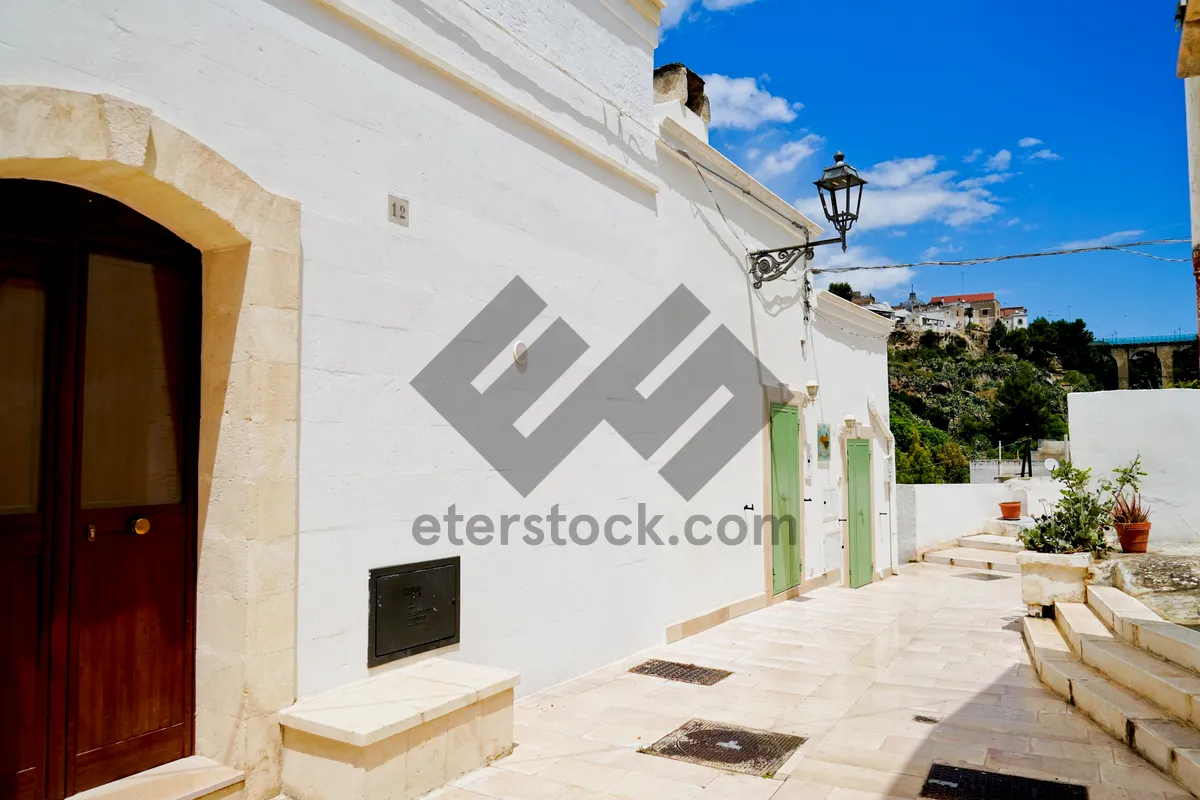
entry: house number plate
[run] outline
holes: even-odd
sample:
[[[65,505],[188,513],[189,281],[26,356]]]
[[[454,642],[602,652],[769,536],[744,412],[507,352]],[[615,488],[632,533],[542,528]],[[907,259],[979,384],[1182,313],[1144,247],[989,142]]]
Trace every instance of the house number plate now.
[[[406,227],[409,227],[409,217],[410,207],[409,200],[392,195],[388,195],[388,218],[390,222]]]

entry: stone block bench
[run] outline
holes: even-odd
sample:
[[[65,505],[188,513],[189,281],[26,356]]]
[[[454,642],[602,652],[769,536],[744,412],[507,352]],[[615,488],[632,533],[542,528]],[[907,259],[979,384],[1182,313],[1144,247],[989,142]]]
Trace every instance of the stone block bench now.
[[[405,800],[421,796],[513,749],[513,698],[519,675],[508,671],[434,658],[303,698],[277,715],[283,730],[283,791],[293,800]]]

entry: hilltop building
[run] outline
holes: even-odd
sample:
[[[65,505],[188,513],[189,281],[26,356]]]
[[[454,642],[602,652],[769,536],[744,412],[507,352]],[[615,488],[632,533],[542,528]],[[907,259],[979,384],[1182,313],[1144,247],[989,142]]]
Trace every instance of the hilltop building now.
[[[908,298],[897,306],[893,316],[899,326],[925,330],[963,331],[970,323],[989,331],[997,320],[1003,319],[1009,328],[1023,328],[1027,326],[1027,313],[1024,307],[1002,308],[994,293],[983,293],[935,296],[927,302],[921,300],[914,291],[910,291]]]
[[[1005,307],[1000,309],[1000,319],[1009,330],[1028,328],[1028,317],[1026,307],[1014,306],[1016,307]]]
[[[954,307],[964,309],[960,319],[965,320],[963,327],[968,323],[973,323],[989,330],[1000,316],[1001,307],[993,292],[986,293],[964,294],[932,297],[929,305],[947,308]]]

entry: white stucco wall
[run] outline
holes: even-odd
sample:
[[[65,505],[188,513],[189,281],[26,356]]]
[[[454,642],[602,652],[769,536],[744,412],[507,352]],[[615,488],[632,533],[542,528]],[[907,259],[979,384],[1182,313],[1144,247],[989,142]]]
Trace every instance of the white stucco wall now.
[[[802,466],[807,498],[806,531],[822,532],[806,538],[806,577],[811,577],[842,568],[845,530],[845,465],[839,439],[846,415],[853,415],[859,425],[872,427],[872,490],[875,566],[876,572],[900,563],[893,558],[891,517],[895,516],[894,467],[885,450],[885,432],[871,419],[867,399],[874,396],[877,410],[884,420],[888,420],[888,387],[886,337],[867,337],[820,313],[820,303],[812,316],[811,335],[801,353],[801,368],[807,373],[800,387],[812,377],[823,387],[816,403],[805,412],[806,459],[811,459]],[[817,458],[817,425],[828,423],[833,441],[829,465],[821,465]],[[824,293],[817,298],[829,304],[838,299]]]
[[[301,695],[365,675],[367,569],[459,553],[463,556],[462,659],[518,669],[533,690],[661,640],[664,631],[651,555],[592,548],[423,548],[410,538],[412,519],[456,504],[469,513],[544,513],[554,501],[597,513],[626,505],[662,480],[611,431],[599,431],[528,501],[521,500],[408,384],[417,371],[517,273],[547,301],[546,321],[562,314],[593,347],[583,361],[593,365],[662,299],[662,286],[645,274],[657,248],[654,193],[462,84],[472,79],[614,162],[651,176],[654,162],[650,85],[656,27],[627,3],[586,0],[550,5],[524,0],[488,3],[357,0],[351,7],[459,71],[457,78],[443,74],[344,14],[305,0],[167,3],[121,0],[87,3],[50,1],[0,5],[0,81],[108,93],[141,103],[204,142],[270,190],[301,203],[303,244],[298,681]],[[411,228],[400,228],[385,219],[389,192],[411,199]]]
[[[671,279],[685,284],[712,312],[711,325],[723,324],[736,334],[778,379],[800,393],[810,379],[820,383],[817,403],[799,411],[803,445],[800,455],[805,516],[803,522],[803,576],[807,580],[841,568],[843,465],[836,438],[847,413],[870,425],[867,397],[873,393],[886,420],[887,408],[886,336],[851,333],[813,311],[806,326],[798,273],[793,272],[755,291],[746,279],[746,250],[777,248],[802,241],[791,224],[709,173],[700,174],[695,165],[671,150],[688,144],[668,137],[659,146],[662,187],[658,199],[661,235],[660,268]],[[763,548],[750,542],[737,548],[719,544],[670,550],[667,613],[672,622],[761,593],[764,587]],[[769,485],[769,473],[763,473],[763,443],[756,438],[688,507],[687,513],[701,513],[713,518],[736,513],[752,521],[755,513],[762,513],[764,487]],[[873,449],[877,569],[890,565],[890,534],[886,488],[888,462],[879,443]],[[817,468],[816,441],[818,422],[829,422],[833,436],[833,457],[827,468]],[[678,120],[687,131],[696,131],[699,118],[674,103],[659,105],[659,114]],[[826,499],[833,506],[832,520],[826,520]],[[816,309],[822,301],[820,292],[812,295]]]
[[[913,560],[921,550],[952,542],[958,538],[981,532],[981,522],[986,518],[996,518],[1000,514],[999,503],[1015,499],[1012,485],[996,483],[992,484],[961,484],[899,485],[897,495],[898,531],[902,561]]]
[[[453,657],[518,670],[527,693],[662,641],[666,625],[763,592],[762,548],[566,546],[416,544],[410,531],[418,515],[443,515],[452,503],[463,515],[546,514],[637,515],[638,502],[665,518],[659,531],[677,531],[687,513],[719,517],[762,505],[762,444],[756,438],[686,507],[657,471],[703,420],[695,420],[648,462],[603,424],[527,498],[520,497],[408,383],[515,275],[524,279],[548,304],[520,338],[529,343],[561,316],[590,347],[521,422],[530,431],[681,282],[713,312],[691,343],[725,323],[793,388],[820,379],[820,401],[801,416],[813,464],[818,420],[837,429],[847,412],[869,425],[866,398],[872,392],[887,410],[885,341],[848,335],[818,318],[805,330],[796,283],[784,279],[754,293],[746,282],[744,252],[724,225],[694,167],[658,148],[651,84],[656,27],[625,0],[578,0],[549,4],[531,0],[327,0],[161,3],[148,0],[45,1],[0,5],[0,83],[42,85],[115,95],[145,105],[218,152],[263,186],[302,205],[302,254],[297,687],[302,695],[366,676],[368,569],[454,555],[462,556],[461,643]],[[840,567],[841,458],[836,449],[828,471],[805,466],[805,575],[812,577]],[[724,188],[713,189],[750,247],[793,244],[797,233]],[[385,219],[389,192],[411,200],[411,225],[403,229]],[[885,508],[886,459],[876,450],[876,507]],[[887,517],[877,515],[877,565],[885,564]]]
[[[1093,478],[1110,477],[1112,467],[1128,464],[1140,452],[1144,470],[1149,474],[1142,486],[1143,499],[1151,506],[1151,542],[1200,542],[1200,498],[1196,477],[1200,472],[1200,390],[1165,389],[1161,390],[1133,390],[1069,394],[1068,401],[1071,452],[1075,464],[1092,470]]]

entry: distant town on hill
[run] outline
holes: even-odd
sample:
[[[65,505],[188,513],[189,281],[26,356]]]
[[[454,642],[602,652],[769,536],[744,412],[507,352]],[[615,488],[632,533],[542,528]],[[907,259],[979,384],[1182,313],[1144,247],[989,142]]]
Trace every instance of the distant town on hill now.
[[[1066,394],[1076,391],[1096,391],[1119,388],[1117,363],[1109,345],[1098,340],[1083,320],[1030,319],[1024,306],[1002,306],[993,292],[935,296],[924,302],[912,291],[904,302],[894,305],[854,290],[849,283],[833,283],[828,291],[895,322],[896,328],[889,340],[889,376],[891,427],[897,445],[897,480],[901,483],[968,483],[970,460],[1014,457],[1040,440],[1062,438],[1066,433]],[[1195,341],[1174,348],[1172,372],[1165,377],[1161,359],[1153,350],[1133,353],[1128,359],[1128,388],[1200,387]]]

